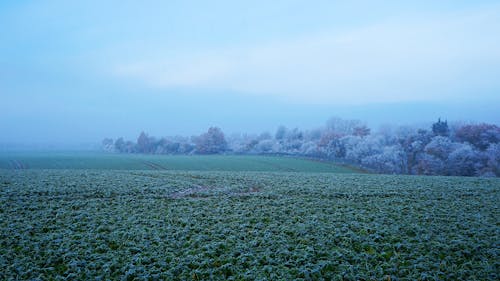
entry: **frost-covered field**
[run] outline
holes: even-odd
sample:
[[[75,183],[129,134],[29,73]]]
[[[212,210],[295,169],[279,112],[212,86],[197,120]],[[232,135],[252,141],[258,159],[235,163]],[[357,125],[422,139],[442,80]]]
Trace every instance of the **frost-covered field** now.
[[[240,280],[437,280],[498,280],[500,268],[500,179],[436,177],[416,177],[346,174],[278,172],[221,172],[58,170],[0,170],[0,279],[79,280],[109,279],[140,280],[198,280],[217,279]]]
[[[134,154],[120,154],[92,152],[0,152],[0,169],[13,169],[17,170],[32,169],[88,169],[111,170],[173,170],[180,171],[184,170],[197,171],[259,171],[288,172],[292,171],[299,172],[323,172],[346,173],[360,172],[361,170],[329,162],[315,161],[293,157],[262,156],[250,155],[156,155]]]

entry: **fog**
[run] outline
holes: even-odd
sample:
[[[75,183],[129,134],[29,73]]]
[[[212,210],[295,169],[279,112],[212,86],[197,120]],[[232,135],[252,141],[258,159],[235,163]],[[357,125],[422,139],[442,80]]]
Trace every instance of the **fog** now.
[[[311,129],[322,126],[332,116],[364,120],[372,129],[387,124],[430,124],[440,118],[452,121],[470,121],[500,124],[500,39],[496,35],[500,29],[500,5],[492,1],[423,1],[406,5],[399,1],[385,1],[375,4],[370,1],[275,1],[252,1],[244,3],[229,1],[154,1],[146,3],[130,1],[87,1],[80,3],[61,1],[26,2],[4,1],[0,6],[0,148],[25,147],[60,149],[98,147],[104,137],[135,139],[142,130],[154,136],[198,135],[212,126],[220,127],[226,134],[274,132],[280,124],[292,128]]]

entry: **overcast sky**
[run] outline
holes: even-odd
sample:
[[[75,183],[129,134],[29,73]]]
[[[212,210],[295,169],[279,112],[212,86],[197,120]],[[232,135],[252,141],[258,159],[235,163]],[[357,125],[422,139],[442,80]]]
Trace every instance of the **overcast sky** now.
[[[331,116],[361,119],[375,127],[383,123],[417,123],[434,121],[439,117],[450,120],[481,121],[500,124],[500,3],[496,1],[445,0],[437,1],[305,1],[78,1],[0,1],[0,143],[33,143],[56,142],[65,143],[98,142],[105,137],[136,138],[141,129],[155,136],[200,134],[210,126],[220,126],[226,133],[272,131],[279,125],[306,129],[321,126]]]

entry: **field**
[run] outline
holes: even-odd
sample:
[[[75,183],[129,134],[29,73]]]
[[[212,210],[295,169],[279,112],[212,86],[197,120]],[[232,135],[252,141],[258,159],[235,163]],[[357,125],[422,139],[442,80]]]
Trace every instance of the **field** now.
[[[352,168],[330,163],[288,157],[217,155],[196,156],[182,155],[154,155],[97,153],[83,152],[59,152],[55,153],[45,152],[14,152],[0,154],[0,169],[88,169],[111,170],[179,170],[202,171],[278,171],[350,173],[360,171]]]
[[[259,157],[247,158],[250,163],[267,163],[262,165],[245,163],[242,158],[207,157],[207,163],[192,170],[170,169],[140,170],[127,163],[127,169],[106,170],[99,167],[88,169],[89,164],[65,169],[46,169],[26,160],[33,169],[0,169],[0,280],[114,280],[421,280],[498,280],[500,268],[500,179],[479,178],[426,177],[336,173],[336,165],[308,161]],[[172,159],[170,164],[157,162],[166,167],[182,167]],[[248,166],[254,167],[254,171],[244,171]],[[211,167],[220,167],[218,172]]]

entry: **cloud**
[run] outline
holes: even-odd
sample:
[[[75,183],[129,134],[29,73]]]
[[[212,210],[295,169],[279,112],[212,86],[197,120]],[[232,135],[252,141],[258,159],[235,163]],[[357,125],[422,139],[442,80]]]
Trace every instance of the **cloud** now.
[[[192,88],[220,90],[260,95],[268,95],[284,99],[310,103],[355,104],[378,102],[442,101],[449,99],[490,98],[495,98],[492,93],[500,88],[500,82],[496,77],[500,76],[500,39],[496,35],[500,29],[500,7],[436,16],[424,15],[420,18],[406,19],[394,19],[372,25],[350,30],[325,32],[284,40],[240,47],[225,47],[198,53],[186,53],[174,56],[158,51],[153,55],[154,59],[141,59],[113,64],[112,74],[121,78],[134,79],[151,87],[164,88]]]

